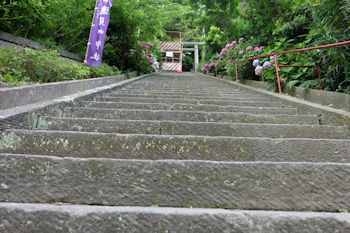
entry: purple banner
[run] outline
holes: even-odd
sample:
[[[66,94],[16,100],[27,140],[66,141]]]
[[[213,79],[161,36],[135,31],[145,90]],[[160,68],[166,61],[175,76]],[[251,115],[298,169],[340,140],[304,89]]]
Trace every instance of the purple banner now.
[[[112,6],[112,0],[97,0],[94,17],[93,23],[91,29],[87,50],[85,62],[89,65],[96,67],[100,66],[102,64],[102,60],[103,52],[108,26],[110,19],[110,10]]]

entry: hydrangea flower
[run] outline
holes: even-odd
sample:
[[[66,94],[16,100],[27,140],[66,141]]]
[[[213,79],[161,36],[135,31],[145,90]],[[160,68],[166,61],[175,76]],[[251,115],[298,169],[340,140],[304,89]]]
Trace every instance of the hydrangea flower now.
[[[216,63],[215,62],[211,62],[209,65],[209,69],[212,69],[216,67]]]
[[[275,60],[275,56],[270,56],[271,63],[272,62],[276,61]]]
[[[262,66],[257,66],[255,69],[255,74],[258,76],[262,76],[263,68]]]
[[[260,47],[256,47],[255,46],[254,51],[261,51]]]
[[[258,60],[254,60],[252,64],[254,66],[252,67],[256,67],[260,66],[260,61]]]
[[[271,62],[268,61],[264,62],[263,67],[263,68],[267,70],[271,68]]]
[[[243,43],[245,40],[242,36],[239,40],[239,43]]]
[[[254,49],[253,46],[248,46],[246,49],[246,51],[252,51]]]
[[[236,47],[237,43],[237,41],[234,41],[230,44],[232,48],[235,47]]]
[[[243,55],[245,52],[246,51],[242,50],[239,52],[239,55]]]

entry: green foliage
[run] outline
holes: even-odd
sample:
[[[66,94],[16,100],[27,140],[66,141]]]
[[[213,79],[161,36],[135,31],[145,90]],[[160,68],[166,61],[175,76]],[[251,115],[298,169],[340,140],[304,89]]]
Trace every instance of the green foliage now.
[[[214,55],[215,56],[226,44],[226,38],[224,32],[219,28],[215,26],[211,26],[207,36],[205,38],[207,53],[207,58],[211,59],[210,58]]]
[[[60,57],[57,51],[40,51],[28,49],[8,48],[9,49],[0,50],[0,81],[13,84],[30,83],[46,83],[71,80],[110,76],[119,74],[118,69],[105,65],[98,68],[90,67],[83,64],[67,60]]]
[[[185,55],[183,59],[183,71],[189,71],[193,68],[194,60],[192,56],[190,55]]]
[[[95,5],[95,1],[85,0],[0,0],[0,29],[7,32],[43,43],[53,49],[62,48],[80,55],[84,56],[89,35]],[[140,42],[153,41],[158,38],[163,36],[164,30],[167,26],[186,13],[185,7],[170,0],[161,0],[157,1],[147,0],[119,0],[114,2],[111,12],[111,20],[110,27],[107,34],[107,40],[104,61],[110,65],[116,66],[121,70],[132,70],[136,69],[142,72],[146,71],[145,64],[140,46]]]
[[[53,0],[2,0],[2,7],[0,7],[0,16],[2,12],[4,16],[0,18],[0,30],[2,30],[17,35],[32,39],[54,48],[60,47],[81,55],[84,54],[89,32],[94,6],[94,1],[86,0],[63,0],[59,1]]]
[[[269,46],[263,51],[266,54],[278,51],[316,46],[350,40],[350,0],[296,0],[292,1],[282,0],[261,1],[257,0],[234,0],[235,8],[229,20],[229,27],[214,21],[219,16],[225,18],[226,10],[220,10],[219,0],[203,0],[199,3],[204,5],[202,18],[211,24],[209,26],[203,23],[197,27],[204,27],[208,30],[212,26],[217,27],[218,36],[223,34],[227,37],[221,39],[222,43],[230,41],[232,34],[234,39],[244,36],[247,40],[244,44],[255,46],[264,45]],[[294,65],[317,65],[321,67],[321,74],[323,86],[326,90],[350,93],[350,46],[341,47],[317,51],[285,55],[280,55],[279,62],[283,64]],[[290,88],[296,86],[306,87],[320,89],[320,82],[315,78],[314,69],[298,68],[281,68],[282,85]],[[239,66],[239,78],[257,79],[252,66],[247,62]],[[274,86],[276,85],[276,75],[273,68],[264,72],[264,79],[268,81]],[[252,57],[255,53],[249,52],[242,56],[230,57],[230,59]],[[235,70],[228,64],[225,71],[231,74]],[[214,55],[210,54],[206,59],[207,63],[214,59]],[[207,37],[214,37],[208,33]],[[221,4],[227,4],[226,0]],[[219,40],[216,44],[220,44]]]

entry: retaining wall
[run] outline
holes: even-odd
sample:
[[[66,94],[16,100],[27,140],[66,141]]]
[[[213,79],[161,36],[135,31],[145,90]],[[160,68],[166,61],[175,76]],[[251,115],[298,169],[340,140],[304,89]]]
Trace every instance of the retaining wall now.
[[[126,75],[119,75],[117,76],[108,77],[102,78],[96,78],[84,80],[79,80],[60,82],[45,84],[40,84],[23,86],[7,88],[0,88],[0,110],[2,110],[16,107],[35,103],[43,101],[50,100],[77,93],[82,92],[86,90],[104,86],[109,85],[128,78]],[[138,73],[132,72],[127,76],[132,77],[136,77]]]
[[[341,93],[328,91],[324,91],[312,89],[297,87],[291,88],[293,89],[286,88],[282,91],[288,95],[306,100],[315,103],[336,108],[345,110],[350,111],[350,95],[348,94]],[[273,89],[268,83],[260,81],[248,80],[241,79],[239,83],[257,88],[271,91]],[[235,81],[231,77],[223,76],[223,79]]]
[[[299,87],[295,87],[291,89],[285,87],[284,92],[291,96],[299,98],[315,103],[321,104],[323,105],[345,110],[350,111],[350,95],[348,94],[341,93],[328,91],[324,91]],[[241,83],[247,85],[266,90],[271,90],[271,87],[266,83],[258,81],[248,80],[240,80]]]

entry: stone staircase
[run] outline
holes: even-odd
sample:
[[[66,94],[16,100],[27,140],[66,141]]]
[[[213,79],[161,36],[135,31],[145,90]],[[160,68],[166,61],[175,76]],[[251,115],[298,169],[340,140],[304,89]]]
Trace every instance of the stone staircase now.
[[[162,74],[144,79],[114,90],[61,107],[46,109],[27,127],[11,127],[0,134],[0,232],[205,232],[249,232],[258,233],[303,232],[311,233],[332,232],[345,233],[350,232],[350,214],[340,212],[350,209],[350,145],[348,124],[320,125],[319,116],[301,110],[300,106],[269,96],[244,90],[230,84],[194,75]]]

